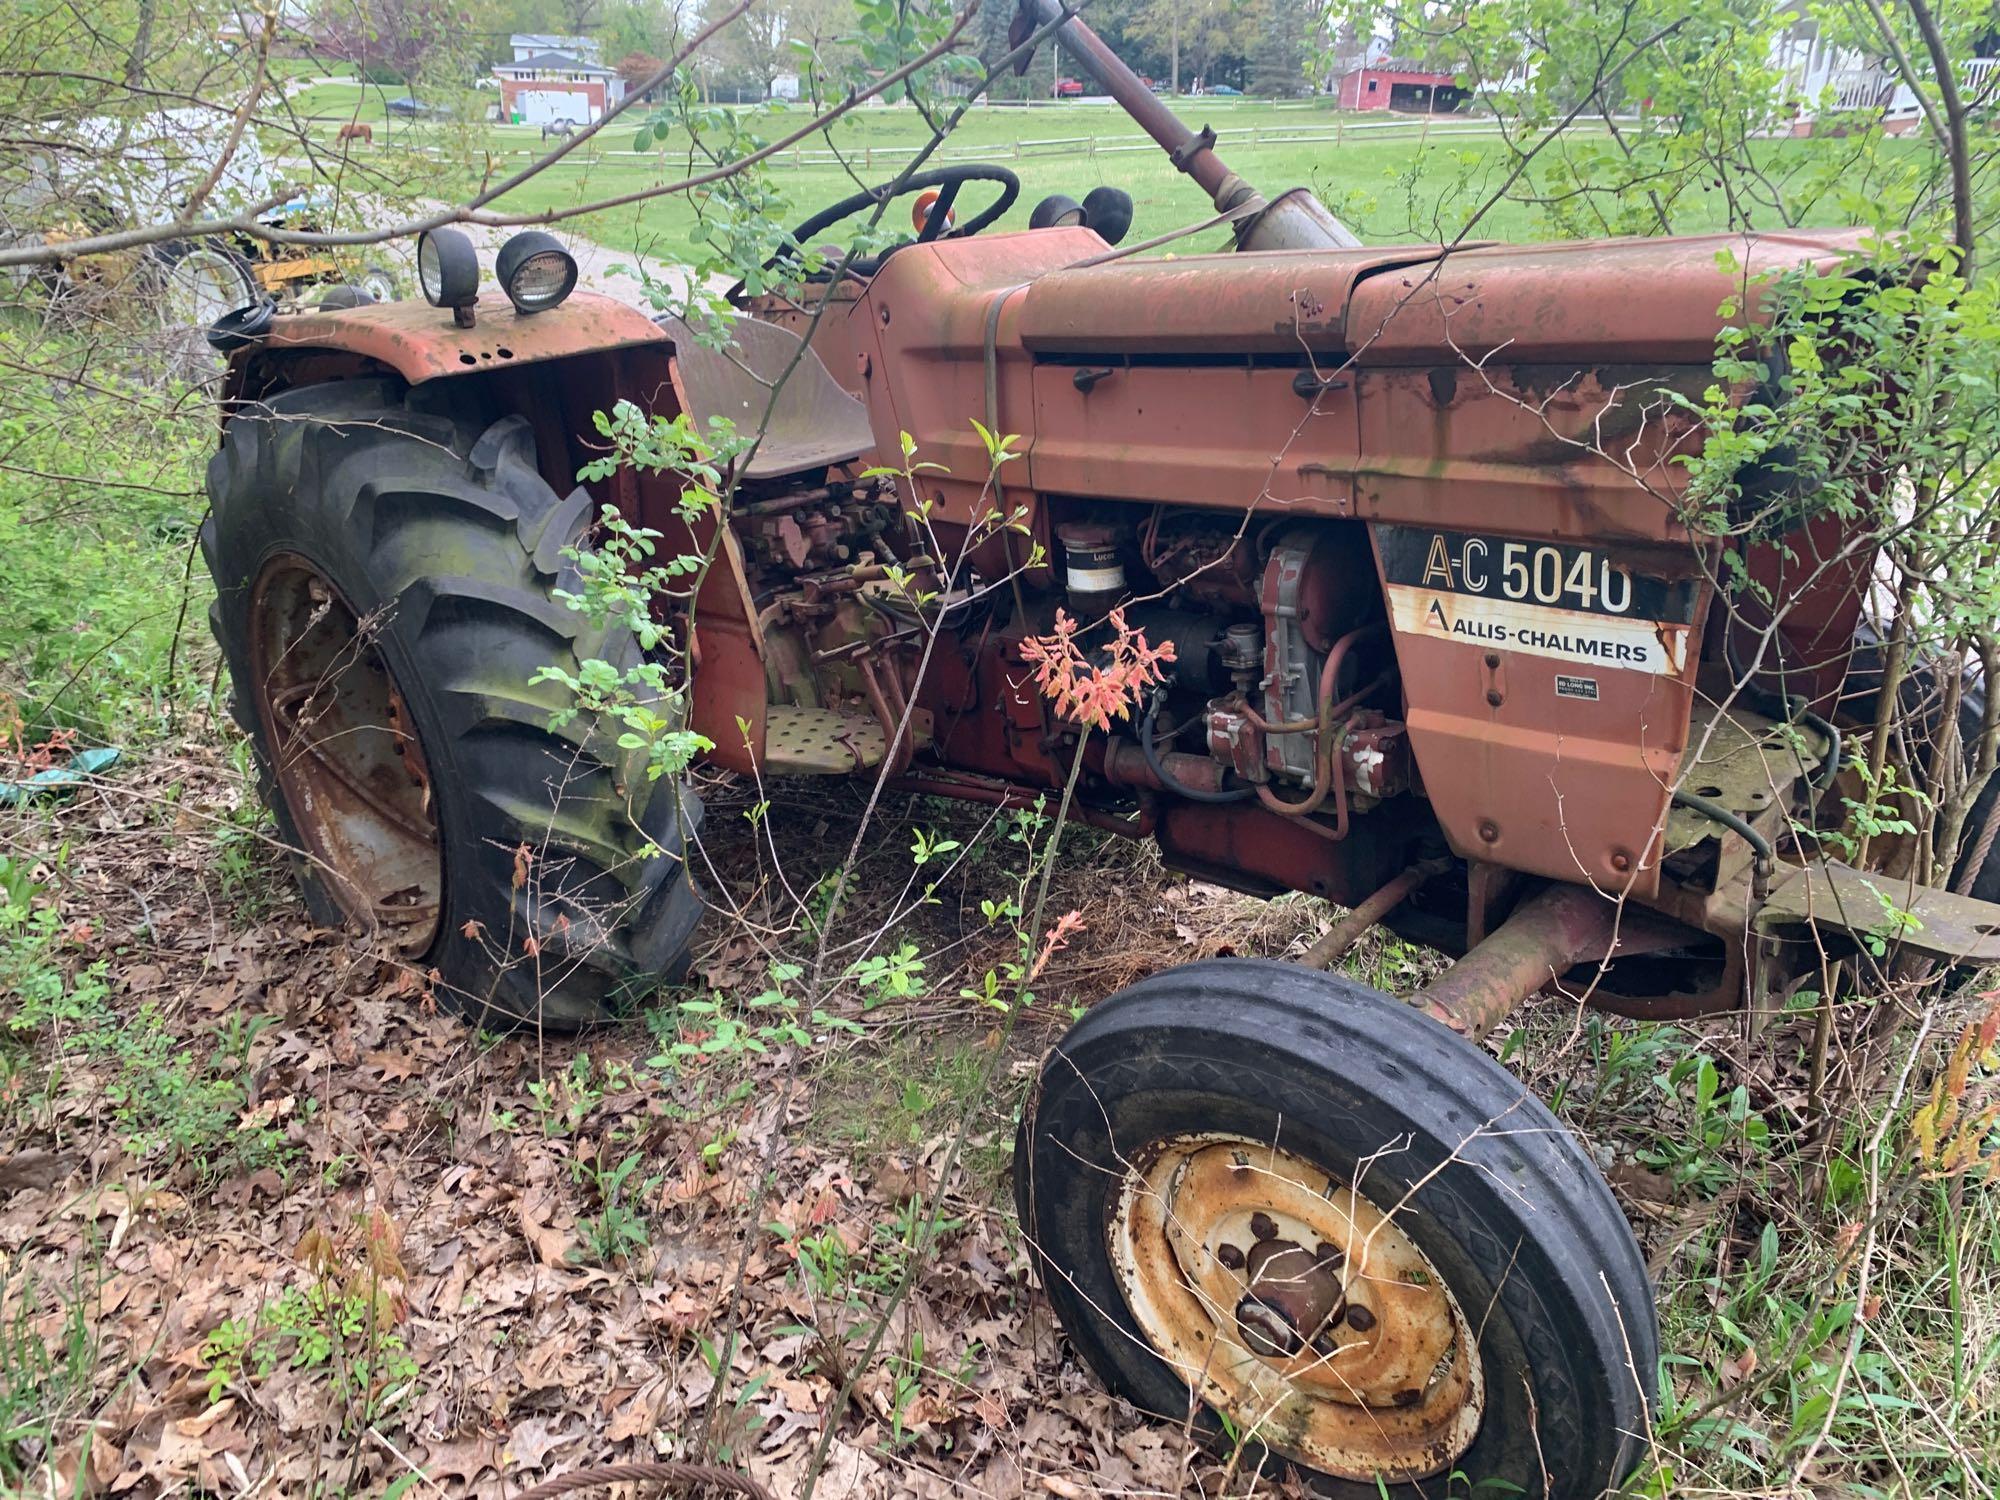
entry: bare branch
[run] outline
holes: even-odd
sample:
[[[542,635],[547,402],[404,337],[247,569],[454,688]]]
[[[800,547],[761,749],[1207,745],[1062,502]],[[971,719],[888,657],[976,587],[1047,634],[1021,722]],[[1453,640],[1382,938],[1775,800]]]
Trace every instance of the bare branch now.
[[[271,243],[326,247],[357,247],[409,237],[430,229],[465,223],[499,228],[549,224],[688,191],[730,178],[786,149],[867,101],[892,89],[951,50],[979,10],[976,3],[967,7],[942,39],[920,55],[861,89],[851,90],[842,101],[776,141],[715,168],[679,180],[581,204],[525,213],[494,213],[474,205],[493,196],[489,193],[469,204],[371,229],[325,232],[289,229],[260,222],[253,213],[190,223],[157,224],[52,243],[26,244],[0,249],[0,267],[64,264],[83,257],[140,247],[165,240],[232,233]],[[282,200],[281,196],[258,206],[261,211]]]

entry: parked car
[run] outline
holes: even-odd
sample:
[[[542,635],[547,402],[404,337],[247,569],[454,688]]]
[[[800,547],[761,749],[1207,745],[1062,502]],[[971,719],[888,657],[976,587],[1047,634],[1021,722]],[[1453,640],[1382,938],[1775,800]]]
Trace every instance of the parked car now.
[[[401,117],[416,119],[441,119],[450,117],[452,111],[446,106],[427,103],[408,96],[389,100],[385,107],[388,113]]]
[[[1081,97],[1085,92],[1085,86],[1081,81],[1071,78],[1061,78],[1052,87],[1052,97],[1061,98],[1070,98]]]
[[[1225,84],[1219,84],[1208,87],[1205,92],[1212,96],[1235,97],[1242,97],[1242,90]]]

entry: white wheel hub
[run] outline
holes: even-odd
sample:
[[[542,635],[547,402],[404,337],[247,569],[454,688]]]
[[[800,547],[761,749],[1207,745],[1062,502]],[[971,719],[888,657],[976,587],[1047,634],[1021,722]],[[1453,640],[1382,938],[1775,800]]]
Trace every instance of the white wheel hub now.
[[[1484,1410],[1484,1378],[1472,1327],[1437,1269],[1395,1222],[1353,1187],[1290,1152],[1235,1137],[1202,1135],[1160,1141],[1126,1174],[1109,1231],[1111,1257],[1133,1316],[1150,1343],[1202,1399],[1229,1419],[1237,1432],[1335,1477],[1396,1482],[1444,1473],[1471,1444]]]

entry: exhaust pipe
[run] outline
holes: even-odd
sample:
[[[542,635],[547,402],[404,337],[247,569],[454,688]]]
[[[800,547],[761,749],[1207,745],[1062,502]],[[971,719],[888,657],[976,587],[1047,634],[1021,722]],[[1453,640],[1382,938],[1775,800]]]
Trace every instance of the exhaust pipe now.
[[[1215,136],[1211,127],[1193,131],[1086,25],[1074,15],[1062,21],[1066,9],[1060,0],[1020,0],[1020,10],[1010,31],[1010,44],[1018,46],[1041,27],[1062,20],[1053,35],[1064,50],[1166,153],[1177,169],[1191,177],[1209,196],[1218,213],[1249,212],[1236,226],[1238,250],[1357,249],[1361,242],[1305,188],[1292,189],[1268,204],[1252,186],[1228,168],[1214,150]]]

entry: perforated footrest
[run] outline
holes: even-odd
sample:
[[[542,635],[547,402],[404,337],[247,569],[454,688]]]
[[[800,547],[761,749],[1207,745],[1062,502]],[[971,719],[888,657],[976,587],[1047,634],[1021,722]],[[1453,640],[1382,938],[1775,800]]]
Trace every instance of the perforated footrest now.
[[[772,705],[766,710],[766,736],[763,770],[774,775],[842,775],[878,766],[885,756],[886,740],[880,724],[873,717],[849,716],[831,710]]]

